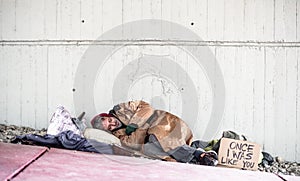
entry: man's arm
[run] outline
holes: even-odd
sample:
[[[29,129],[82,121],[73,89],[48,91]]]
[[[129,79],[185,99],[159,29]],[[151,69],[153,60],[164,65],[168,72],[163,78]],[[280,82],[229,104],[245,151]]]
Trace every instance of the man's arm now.
[[[146,135],[146,130],[144,129],[135,129],[137,130],[129,135],[128,136],[125,132],[125,128],[117,130],[113,133],[115,136],[119,138],[123,146],[127,146],[128,147],[136,150],[140,150],[142,145],[144,142]]]
[[[147,102],[141,101],[130,101],[128,102],[119,104],[115,106],[114,107],[113,109],[117,116],[122,120],[128,120],[128,124],[138,125],[137,126],[137,128],[142,128],[143,126],[151,115],[152,115],[154,111],[152,107]]]

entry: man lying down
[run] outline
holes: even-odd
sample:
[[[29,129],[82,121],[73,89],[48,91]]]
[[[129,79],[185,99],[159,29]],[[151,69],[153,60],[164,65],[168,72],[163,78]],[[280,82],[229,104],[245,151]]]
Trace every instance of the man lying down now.
[[[177,116],[165,111],[153,109],[147,102],[141,101],[130,101],[116,105],[107,113],[102,113],[95,116],[91,121],[92,128],[87,128],[81,118],[72,118],[69,112],[62,107],[58,107],[51,120],[45,136],[31,135],[18,136],[13,142],[18,142],[34,144],[52,147],[64,148],[68,149],[108,154],[135,155],[140,155],[151,158],[172,161],[212,166],[217,166],[217,154],[214,150],[204,151],[198,141],[193,141],[193,135],[191,130],[185,122]]]

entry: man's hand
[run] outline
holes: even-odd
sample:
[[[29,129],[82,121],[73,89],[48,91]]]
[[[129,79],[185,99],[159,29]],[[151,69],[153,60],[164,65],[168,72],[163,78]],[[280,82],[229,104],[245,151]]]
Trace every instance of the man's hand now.
[[[133,132],[129,135],[126,134],[126,129],[124,128],[122,129],[120,129],[115,132],[117,137],[119,138],[123,146],[127,146],[128,147],[136,150],[140,150],[144,142],[146,135],[147,130],[145,129],[140,129],[138,128]]]

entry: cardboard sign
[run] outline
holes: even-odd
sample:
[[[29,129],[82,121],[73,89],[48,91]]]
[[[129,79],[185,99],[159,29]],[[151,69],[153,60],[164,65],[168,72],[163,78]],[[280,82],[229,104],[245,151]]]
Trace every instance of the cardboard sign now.
[[[260,146],[257,144],[246,141],[230,139],[226,138],[222,138],[219,150],[218,157],[218,161],[220,165],[224,165],[229,167],[240,168],[250,170],[257,170],[258,166],[258,161],[260,153]]]

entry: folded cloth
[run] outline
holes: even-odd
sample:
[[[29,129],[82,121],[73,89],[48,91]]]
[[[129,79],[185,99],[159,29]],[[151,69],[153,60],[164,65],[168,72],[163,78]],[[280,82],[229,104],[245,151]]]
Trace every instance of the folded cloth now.
[[[62,132],[69,130],[73,131],[76,134],[83,136],[82,130],[80,130],[72,120],[72,117],[69,111],[63,106],[58,106],[56,110],[52,116],[50,120],[50,123],[47,130],[47,134],[53,135],[57,135]],[[76,118],[75,119],[77,122]]]

